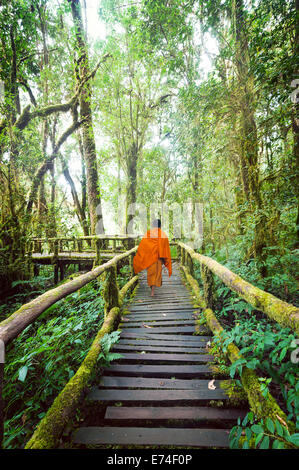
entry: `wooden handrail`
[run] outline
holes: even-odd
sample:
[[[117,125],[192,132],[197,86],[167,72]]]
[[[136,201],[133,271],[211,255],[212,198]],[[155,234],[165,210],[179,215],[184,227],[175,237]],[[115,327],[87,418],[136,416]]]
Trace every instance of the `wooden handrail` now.
[[[245,365],[242,368],[240,375],[242,385],[247,395],[248,401],[251,409],[259,419],[265,419],[270,418],[274,421],[278,417],[284,422],[288,424],[289,430],[295,431],[295,427],[294,423],[288,420],[286,415],[280,407],[273,396],[269,392],[266,397],[261,389],[261,383],[254,370],[250,369]],[[196,299],[199,304],[206,322],[212,332],[218,339],[223,348],[224,337],[223,336],[224,330],[212,310],[208,308],[204,300],[201,295],[199,286],[197,281],[190,273],[188,268],[181,266],[181,268],[193,292]],[[225,348],[227,356],[232,364],[237,361],[243,359],[239,349],[232,341]]]
[[[137,250],[137,246],[124,253],[120,254],[116,256],[109,261],[101,265],[94,268],[94,269],[50,290],[39,296],[35,299],[24,305],[3,321],[0,324],[0,340],[7,344],[17,336],[42,313],[53,304],[82,287],[96,278],[100,275],[114,266],[120,261],[136,252]]]
[[[234,273],[227,268],[211,258],[195,252],[192,248],[181,242],[177,242],[177,245],[187,253],[191,258],[207,268],[214,274],[220,278],[231,290],[235,292],[255,308],[263,312],[270,318],[285,327],[288,327],[295,331],[299,337],[299,308],[282,300],[267,292],[266,292],[244,280],[239,276]]]
[[[138,276],[134,276],[119,292],[118,299],[118,306],[112,307],[105,317],[104,323],[97,334],[86,357],[73,377],[67,383],[56,398],[44,417],[37,427],[33,435],[27,443],[25,449],[43,449],[56,448],[60,437],[65,427],[72,416],[81,399],[83,393],[97,364],[97,359],[101,351],[101,340],[105,334],[109,333],[114,330],[118,323],[121,305],[128,290],[132,289],[138,280]]]

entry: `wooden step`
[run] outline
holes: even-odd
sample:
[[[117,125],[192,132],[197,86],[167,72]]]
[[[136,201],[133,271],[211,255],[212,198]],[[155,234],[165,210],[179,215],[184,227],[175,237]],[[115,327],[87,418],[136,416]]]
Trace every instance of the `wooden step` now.
[[[173,390],[169,389],[165,390],[160,389],[150,390],[146,389],[142,390],[130,389],[131,390],[123,389],[101,389],[94,387],[87,396],[87,399],[93,401],[102,401],[111,402],[115,401],[124,402],[157,402],[155,401],[176,403],[185,402],[215,400],[219,399],[222,400],[228,399],[228,397],[223,390],[219,388],[214,390],[205,389],[195,390]]]
[[[157,320],[150,318],[147,319],[142,322],[126,321],[123,322],[119,325],[121,329],[125,328],[136,327],[145,327],[145,325],[152,327],[160,326],[164,327],[165,326],[186,325],[190,325],[194,327],[195,323],[195,319],[193,318],[183,320],[179,319],[175,320],[173,318],[170,322],[170,320]]]
[[[153,315],[152,315],[148,313],[143,315],[139,315],[130,313],[131,314],[127,314],[122,317],[122,321],[132,321],[136,322],[149,321],[156,321],[183,320],[187,320],[191,319],[196,320],[196,316],[192,313],[164,313]]]
[[[178,334],[177,335],[171,334],[165,334],[153,332],[149,332],[150,329],[144,328],[142,332],[140,328],[137,328],[132,331],[123,330],[122,329],[120,339],[126,338],[145,339],[150,339],[175,341],[179,342],[184,341],[196,342],[198,338],[210,340],[211,336],[202,335],[198,335]]]
[[[144,445],[167,446],[179,446],[225,448],[229,447],[229,430],[217,429],[199,429],[193,428],[189,429],[173,428],[152,428],[130,427],[82,427],[75,432],[73,440],[74,444],[97,445],[113,444],[120,445]]]
[[[162,365],[132,364],[111,364],[108,368],[104,368],[105,374],[123,374],[133,376],[137,376],[166,377],[197,377],[200,375],[212,375],[213,372],[210,366],[206,364],[178,365]]]
[[[113,347],[113,351],[135,351],[140,353],[142,351],[162,352],[187,353],[189,352],[194,353],[202,353],[202,354],[207,352],[204,347],[200,348],[195,348],[197,347],[192,348],[188,347],[168,346],[168,347],[160,345],[153,346],[149,345],[141,345],[139,341],[139,345],[116,344]]]
[[[170,352],[165,354],[147,353],[122,353],[122,357],[118,361],[124,361],[131,360],[143,362],[147,361],[158,362],[197,362],[201,363],[205,362],[209,362],[213,360],[213,356],[206,354],[174,354]]]
[[[247,412],[246,410],[236,409],[226,409],[207,407],[191,407],[187,406],[179,407],[151,407],[143,406],[141,407],[109,406],[106,408],[105,419],[116,420],[187,420],[220,421],[234,421],[238,419],[238,417],[243,418]]]
[[[196,390],[209,390],[208,386],[210,381],[208,380],[200,380],[192,379],[188,380],[176,379],[147,378],[139,377],[130,377],[108,376],[104,376],[100,378],[99,386],[105,388],[137,388],[164,389]],[[221,388],[221,381],[215,380],[213,384],[217,389]]]
[[[132,328],[125,328],[125,332],[128,333],[138,333],[136,334],[144,333],[151,334],[151,333],[155,334],[162,333],[162,334],[169,333],[177,333],[181,334],[186,333],[195,333],[195,329],[194,326],[180,326],[179,328],[177,327],[160,327],[144,328],[140,327]]]
[[[137,339],[128,337],[122,338],[122,336],[116,345],[120,345],[125,344],[135,345],[142,348],[142,345],[146,345],[151,346],[149,345],[157,346],[159,345],[167,347],[183,347],[187,346],[190,348],[198,348],[196,347],[202,348],[206,346],[207,342],[212,340],[212,337],[208,337],[208,339],[204,339],[200,336],[194,336],[194,341],[188,340],[184,341],[185,336],[182,336],[180,341],[164,340],[151,339],[145,338]]]

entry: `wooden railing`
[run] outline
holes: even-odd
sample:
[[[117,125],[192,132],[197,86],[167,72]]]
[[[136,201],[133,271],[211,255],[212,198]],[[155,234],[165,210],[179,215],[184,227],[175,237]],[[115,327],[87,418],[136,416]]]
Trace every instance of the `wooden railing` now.
[[[254,286],[237,275],[213,259],[198,253],[182,242],[178,242],[178,246],[180,251],[180,255],[181,263],[187,266],[192,276],[193,272],[193,261],[200,263],[201,274],[204,288],[204,295],[207,306],[213,309],[214,299],[213,274],[217,276],[233,291],[255,308],[261,311],[273,320],[285,327],[289,327],[299,335],[299,308],[280,299],[271,294],[264,291]]]
[[[268,417],[274,422],[278,419],[287,429],[291,433],[295,432],[295,424],[289,420],[284,412],[270,393],[266,395],[261,388],[261,382],[254,370],[248,367],[237,346],[232,341],[224,347],[225,331],[213,312],[213,306],[215,298],[213,279],[213,274],[217,275],[229,288],[252,305],[280,323],[294,329],[298,333],[298,318],[299,308],[282,301],[271,294],[263,291],[250,284],[214,260],[197,252],[183,243],[177,242],[181,267],[187,281],[190,286],[199,305],[205,321],[212,332],[218,339],[219,344],[223,347],[222,353],[226,354],[231,363],[241,360],[244,364],[241,369],[240,376],[243,387],[247,395],[250,407],[257,418],[266,421]],[[203,289],[203,294],[194,275],[194,261],[200,264],[200,270]]]
[[[78,371],[57,398],[47,414],[45,418],[47,420],[46,431],[47,436],[52,436],[51,439],[58,435],[61,428],[63,428],[65,420],[72,412],[95,366],[98,355],[101,351],[100,340],[104,334],[113,330],[117,323],[121,306],[127,291],[134,287],[138,280],[138,276],[133,276],[132,259],[137,250],[137,246],[126,252],[118,255],[111,260],[97,267],[90,271],[62,284],[55,288],[50,290],[24,305],[6,319],[0,323],[0,342],[5,345],[9,343],[21,333],[28,325],[32,323],[53,304],[69,295],[100,276],[105,273],[105,279],[104,298],[105,302],[104,313],[104,322],[96,337],[86,358],[80,367]],[[118,289],[117,278],[117,268],[119,263],[123,263],[126,259],[130,266],[131,280],[120,290]],[[42,437],[45,424],[44,419],[37,431],[37,436],[41,431]],[[56,408],[57,402],[63,404],[57,413]],[[3,435],[3,423],[0,423],[1,430],[0,435]],[[34,442],[40,442],[43,438],[38,437]],[[55,412],[55,417],[54,422],[52,414],[54,408]],[[72,390],[71,394],[68,392]]]
[[[93,236],[67,237],[43,238],[31,238],[27,244],[26,251],[28,253],[45,253],[50,254],[78,252],[94,252],[98,253],[103,252],[123,252],[127,250],[128,244],[133,243],[140,238],[140,236],[112,235],[106,235],[102,236],[97,235]]]

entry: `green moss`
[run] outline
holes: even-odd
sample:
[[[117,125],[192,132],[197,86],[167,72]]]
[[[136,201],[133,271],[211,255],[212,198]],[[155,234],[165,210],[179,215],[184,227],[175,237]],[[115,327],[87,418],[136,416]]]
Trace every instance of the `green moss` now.
[[[220,382],[220,388],[223,389],[229,398],[229,405],[237,407],[243,406],[248,404],[248,398],[246,393],[244,389],[235,382],[237,381],[229,380],[223,380],[221,381]]]
[[[224,402],[220,400],[210,400],[209,402],[209,406],[216,408],[220,408],[224,406]]]
[[[26,445],[25,449],[36,449],[55,448],[62,433],[67,423],[74,412],[83,395],[89,381],[95,369],[98,356],[101,350],[100,339],[107,333],[112,331],[119,316],[119,308],[113,308],[110,312],[98,333],[85,359],[74,376],[70,380],[56,398],[45,416],[41,421],[33,435]]]

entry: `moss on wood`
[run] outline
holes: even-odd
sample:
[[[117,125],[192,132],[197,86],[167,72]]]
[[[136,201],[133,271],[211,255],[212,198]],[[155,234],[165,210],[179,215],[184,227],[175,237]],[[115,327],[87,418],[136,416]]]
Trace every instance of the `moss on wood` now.
[[[105,334],[112,331],[119,315],[119,308],[115,306],[109,313],[97,335],[85,359],[75,374],[56,398],[45,416],[39,424],[33,435],[26,445],[25,449],[45,449],[56,448],[60,437],[64,428],[72,415],[81,399],[87,385],[95,368],[98,356],[101,350],[101,346],[100,341]]]
[[[35,299],[24,305],[3,321],[0,324],[0,338],[6,345],[30,324],[42,313],[49,307],[66,296],[74,292],[95,279],[108,269],[116,265],[117,262],[137,251],[137,247],[134,247],[133,249],[125,253],[116,256],[111,260],[95,268],[87,273],[83,274],[48,291]]]
[[[192,258],[200,262],[201,265],[206,266],[209,270],[220,278],[230,289],[234,291],[242,298],[251,304],[255,308],[261,311],[284,327],[288,327],[294,330],[299,336],[299,308],[293,305],[283,301],[275,296],[256,287],[246,281],[216,261],[206,256],[194,252],[194,250],[182,243],[178,243],[184,250],[189,253]]]
[[[295,426],[293,422],[289,422],[286,415],[269,392],[265,397],[261,390],[261,385],[258,377],[254,371],[243,365],[241,375],[241,381],[248,398],[248,402],[252,411],[258,419],[262,419],[271,418],[272,420],[279,419],[286,423],[290,433],[295,432]],[[211,309],[203,307],[203,313],[205,316],[207,324],[215,336],[218,336],[221,343],[221,334],[224,330]],[[199,287],[197,282],[188,272],[185,268],[183,268],[186,278],[192,287],[195,294],[201,304],[205,306],[205,302],[200,298]],[[227,355],[232,363],[242,358],[242,357],[238,348],[235,344],[231,343],[227,347]]]

